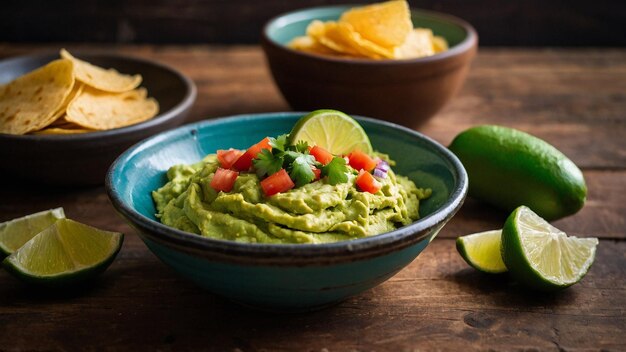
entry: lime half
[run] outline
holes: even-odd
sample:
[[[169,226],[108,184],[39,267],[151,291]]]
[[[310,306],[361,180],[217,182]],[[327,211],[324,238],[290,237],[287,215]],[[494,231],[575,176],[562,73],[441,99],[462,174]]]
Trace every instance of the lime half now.
[[[357,149],[369,154],[373,152],[372,146],[366,133],[357,121],[340,111],[326,109],[324,110],[316,110],[301,118],[294,126],[290,134],[290,142],[294,144],[300,141],[305,141],[310,145],[317,145],[336,155],[345,155]]]
[[[10,255],[21,247],[27,242],[41,231],[55,223],[56,221],[65,217],[63,208],[57,208],[40,212],[5,222],[0,224],[0,252],[5,255]]]
[[[101,230],[67,219],[61,219],[38,234],[2,262],[6,269],[17,277],[27,282],[54,285],[60,283],[74,282],[89,278],[105,270],[113,260],[120,249],[123,241],[123,234]]]
[[[586,238],[568,237],[565,233],[554,227],[525,206],[519,206],[509,217],[504,226],[502,236],[502,257],[506,266],[514,278],[520,282],[536,289],[551,291],[561,289],[572,285],[580,281],[585,275],[594,261],[598,238]]]
[[[456,245],[457,250],[463,258],[469,265],[482,272],[489,273],[502,273],[508,271],[502,259],[500,250],[501,244],[501,230],[492,230],[468,235],[457,238]]]

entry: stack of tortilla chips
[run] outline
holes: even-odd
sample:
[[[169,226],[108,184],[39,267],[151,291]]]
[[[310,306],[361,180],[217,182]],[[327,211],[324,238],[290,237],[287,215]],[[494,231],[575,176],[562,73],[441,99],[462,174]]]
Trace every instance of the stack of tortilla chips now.
[[[325,55],[343,57],[377,59],[403,59],[416,58],[433,55],[448,49],[448,44],[443,37],[433,35],[432,30],[424,28],[413,28],[409,6],[405,0],[395,0],[351,9],[343,13],[338,21],[330,21],[324,22],[317,20],[312,21],[308,27],[306,36],[298,37],[289,43],[289,47],[298,50]]]
[[[63,49],[60,54],[61,58],[18,78],[7,84],[0,86],[0,133],[21,135],[30,133],[41,134],[59,134],[82,133],[123,127],[145,121],[153,117],[158,113],[159,107],[155,99],[147,97],[146,88],[137,88],[142,82],[141,75],[124,75],[113,69],[104,69],[73,57],[70,53]]]

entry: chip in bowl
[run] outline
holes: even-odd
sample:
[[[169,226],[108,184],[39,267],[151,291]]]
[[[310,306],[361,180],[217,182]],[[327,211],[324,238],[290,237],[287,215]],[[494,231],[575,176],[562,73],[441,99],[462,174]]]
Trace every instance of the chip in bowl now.
[[[403,0],[395,0],[362,7],[357,7],[345,12],[341,17],[339,21],[349,24],[365,39],[378,45],[385,47],[395,47],[403,44],[413,28],[410,16],[410,10],[407,2]]]
[[[155,99],[147,97],[147,92],[145,88],[141,88],[118,94],[110,94],[87,86],[80,95],[68,106],[65,120],[87,129],[98,130],[104,130],[117,128],[142,122],[150,118],[156,114],[158,110],[158,104]]]
[[[0,133],[23,134],[35,131],[44,128],[58,118],[66,100],[72,91],[75,83],[73,72],[73,65],[70,60],[60,59],[51,62],[44,66],[18,78],[11,82],[0,87]]]
[[[142,81],[142,75],[130,75],[121,73],[114,69],[105,69],[76,58],[63,48],[60,53],[61,58],[22,76],[0,87],[0,133],[21,135],[30,133],[37,134],[68,134],[83,133],[123,127],[145,121],[157,115],[159,108],[158,102],[153,98],[149,98],[145,88],[138,88]]]
[[[447,41],[442,37],[434,35],[431,29],[413,27],[409,5],[405,0],[390,1],[351,9],[343,13],[338,21],[331,21],[323,22],[319,20],[312,21],[307,28],[306,36],[297,37],[287,45],[293,49],[322,55],[370,59],[405,59],[416,58],[433,55],[448,48]]]
[[[66,50],[62,49],[60,52],[60,56],[65,59],[71,60],[74,64],[74,71],[76,80],[87,85],[102,91],[114,93],[121,93],[129,91],[138,87],[141,83],[142,79],[142,75],[130,75],[122,74],[114,69],[104,69],[74,57]]]

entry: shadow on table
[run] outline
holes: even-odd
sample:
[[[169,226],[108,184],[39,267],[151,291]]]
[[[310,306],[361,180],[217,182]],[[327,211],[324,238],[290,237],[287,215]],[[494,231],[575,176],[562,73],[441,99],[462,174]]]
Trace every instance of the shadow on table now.
[[[556,307],[563,305],[568,305],[575,301],[577,295],[575,289],[569,289],[553,292],[546,292],[534,290],[525,287],[513,280],[508,273],[498,274],[487,274],[479,272],[471,268],[467,268],[449,275],[448,279],[453,281],[460,286],[464,292],[479,296],[477,295],[489,296],[490,300],[494,305],[502,307],[509,307],[514,306],[518,308],[531,307],[541,307],[545,306]]]

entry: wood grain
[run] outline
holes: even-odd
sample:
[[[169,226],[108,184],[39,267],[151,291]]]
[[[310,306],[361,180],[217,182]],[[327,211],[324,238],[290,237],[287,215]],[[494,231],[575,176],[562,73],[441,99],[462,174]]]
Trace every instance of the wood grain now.
[[[421,130],[446,145],[458,132],[474,124],[495,123],[519,128],[545,139],[560,149],[582,167],[589,190],[587,205],[578,214],[555,222],[556,226],[573,235],[601,237],[596,262],[583,282],[558,294],[539,294],[522,289],[505,275],[496,277],[482,275],[469,268],[455,251],[453,239],[463,234],[500,227],[507,214],[470,199],[417,260],[385,284],[324,311],[294,315],[277,315],[247,310],[214,296],[180,278],[148,251],[133,231],[115,212],[102,188],[58,189],[18,182],[0,174],[0,221],[62,205],[71,218],[99,227],[128,234],[119,258],[99,280],[76,291],[51,293],[24,286],[0,270],[0,350],[137,350],[306,351],[529,350],[626,351],[626,225],[624,221],[626,192],[626,115],[626,49],[602,50],[482,49],[460,94]],[[189,121],[241,113],[289,110],[273,84],[259,48],[247,46],[226,47],[204,46],[104,46],[96,50],[151,58],[178,68],[197,82],[199,95]],[[95,49],[88,45],[22,45],[0,44],[0,58],[63,47],[76,51]]]
[[[3,304],[0,319],[0,342],[4,348],[35,350],[92,350],[97,349],[158,350],[275,351],[340,351],[355,350],[374,351],[423,350],[491,350],[512,350],[533,348],[537,350],[622,350],[626,348],[623,332],[626,327],[626,294],[623,279],[626,275],[626,243],[603,240],[599,246],[597,260],[587,276],[580,284],[559,293],[542,295],[524,290],[505,275],[493,277],[478,273],[466,265],[456,253],[453,240],[436,240],[409,266],[384,284],[329,309],[306,314],[284,315],[252,311],[212,295],[180,278],[151,254],[135,235],[128,237],[119,258],[95,284],[77,291],[52,294],[30,289],[17,282],[5,272],[0,272],[0,300]]]

